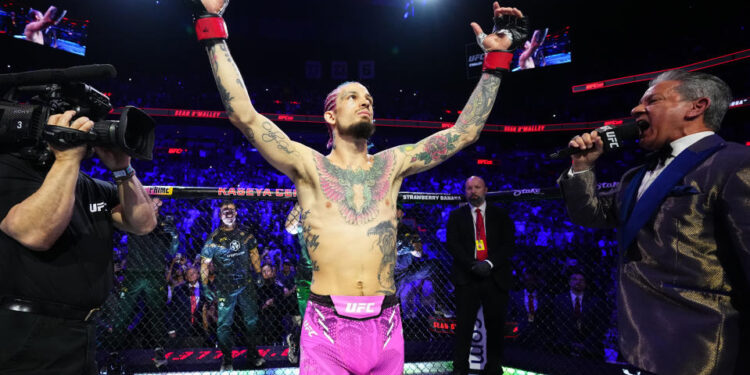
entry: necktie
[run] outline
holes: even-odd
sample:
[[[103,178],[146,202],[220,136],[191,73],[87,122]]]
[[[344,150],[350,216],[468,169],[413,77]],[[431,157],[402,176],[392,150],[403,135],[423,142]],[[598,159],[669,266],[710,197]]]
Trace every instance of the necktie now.
[[[192,325],[195,321],[195,314],[194,314],[197,307],[197,299],[195,293],[196,289],[195,287],[191,287],[191,294],[190,298],[191,310],[191,316],[190,321]]]
[[[581,301],[579,296],[576,296],[575,299],[574,309],[574,313],[576,317],[580,317],[581,315],[582,310],[581,307]]]
[[[476,247],[476,259],[480,261],[485,261],[488,257],[486,243],[487,245],[485,232],[484,221],[480,208],[476,208]]]

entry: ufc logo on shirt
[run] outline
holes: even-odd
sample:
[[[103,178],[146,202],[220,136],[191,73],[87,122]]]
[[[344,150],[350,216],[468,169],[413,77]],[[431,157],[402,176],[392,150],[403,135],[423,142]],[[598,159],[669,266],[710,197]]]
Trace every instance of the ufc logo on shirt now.
[[[94,213],[103,211],[106,206],[106,203],[104,202],[101,202],[97,203],[93,203],[89,205],[89,209],[91,213]]]

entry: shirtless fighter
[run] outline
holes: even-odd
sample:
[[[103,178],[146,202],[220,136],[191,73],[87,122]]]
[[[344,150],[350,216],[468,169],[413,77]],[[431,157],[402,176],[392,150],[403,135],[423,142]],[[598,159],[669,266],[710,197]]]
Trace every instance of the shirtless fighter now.
[[[405,177],[434,167],[477,140],[496,99],[503,72],[508,71],[514,48],[522,44],[528,33],[527,20],[519,9],[500,7],[496,1],[493,5],[494,27],[492,35],[485,35],[477,23],[470,24],[479,44],[486,52],[481,78],[454,126],[436,133],[414,144],[402,145],[371,155],[367,151],[367,140],[374,132],[373,99],[365,86],[355,82],[344,83],[330,93],[324,103],[324,116],[330,136],[331,151],[327,156],[292,140],[267,118],[257,112],[253,106],[240,74],[226,44],[226,25],[221,17],[227,5],[226,0],[192,0],[200,10],[196,13],[196,30],[198,38],[206,48],[217,85],[230,120],[271,165],[288,176],[295,184],[304,219],[303,230],[313,269],[311,292],[303,324],[301,343],[300,374],[334,374],[345,373],[390,374],[403,373],[404,346],[393,272],[396,260],[396,200],[402,182]]]

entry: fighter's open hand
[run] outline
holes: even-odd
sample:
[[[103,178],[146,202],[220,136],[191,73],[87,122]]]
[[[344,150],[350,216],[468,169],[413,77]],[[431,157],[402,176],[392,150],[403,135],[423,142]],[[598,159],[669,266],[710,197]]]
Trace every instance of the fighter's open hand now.
[[[84,132],[89,132],[93,127],[94,123],[87,117],[79,117],[71,123],[71,119],[75,116],[76,111],[70,110],[60,114],[55,114],[49,117],[48,121],[48,125],[52,125],[56,126],[65,127]],[[56,160],[65,161],[72,161],[79,162],[86,156],[87,146],[83,145],[62,150],[54,148],[51,144],[50,148],[54,153]]]
[[[529,35],[528,20],[524,17],[522,12],[516,8],[508,7],[501,7],[497,2],[493,2],[493,14],[494,26],[491,35],[485,34],[480,25],[472,21],[471,26],[476,36],[478,44],[485,52],[497,50],[512,50],[523,44],[525,40]]]

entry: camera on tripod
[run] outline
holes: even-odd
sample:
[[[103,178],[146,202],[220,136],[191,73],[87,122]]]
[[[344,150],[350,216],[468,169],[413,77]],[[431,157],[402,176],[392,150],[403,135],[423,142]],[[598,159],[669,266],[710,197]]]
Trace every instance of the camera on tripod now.
[[[0,135],[0,147],[3,151],[18,152],[22,157],[33,158],[44,163],[45,157],[40,155],[47,151],[46,142],[58,149],[77,147],[81,145],[100,146],[119,149],[136,159],[152,160],[153,156],[155,121],[143,111],[135,107],[129,106],[125,107],[118,120],[104,120],[112,110],[109,97],[82,81],[91,79],[112,78],[116,75],[114,67],[110,65],[88,65],[61,69],[53,69],[0,75]],[[50,114],[61,113],[68,110],[75,110],[78,117],[86,116],[94,122],[93,128],[89,133],[65,127],[46,125]]]

